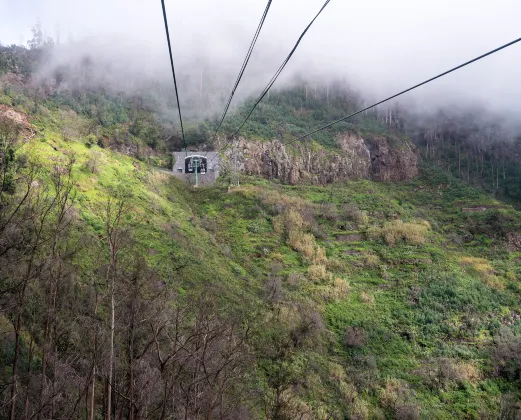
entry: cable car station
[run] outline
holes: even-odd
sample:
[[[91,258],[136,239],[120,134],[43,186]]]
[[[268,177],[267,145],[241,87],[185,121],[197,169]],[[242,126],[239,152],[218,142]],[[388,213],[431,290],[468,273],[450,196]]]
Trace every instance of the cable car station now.
[[[196,186],[201,185],[206,185],[214,183],[219,176],[221,160],[217,152],[201,152],[203,151],[185,152],[173,152],[173,167],[172,169],[175,176],[186,181],[187,182]]]

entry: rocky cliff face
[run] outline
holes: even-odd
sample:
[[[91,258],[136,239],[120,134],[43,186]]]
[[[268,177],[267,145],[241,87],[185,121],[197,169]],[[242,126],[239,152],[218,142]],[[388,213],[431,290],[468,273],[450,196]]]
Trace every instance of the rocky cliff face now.
[[[241,137],[226,149],[224,165],[231,169],[235,164],[239,171],[249,175],[258,175],[271,179],[278,179],[285,183],[294,184],[301,182],[308,182],[319,185],[325,185],[333,182],[362,179],[373,179],[383,181],[400,181],[412,179],[418,174],[418,156],[412,145],[399,149],[391,147],[385,138],[365,139],[354,133],[346,133],[337,137],[340,151],[329,151],[310,144],[299,143],[288,147],[279,140],[265,142],[249,141]]]

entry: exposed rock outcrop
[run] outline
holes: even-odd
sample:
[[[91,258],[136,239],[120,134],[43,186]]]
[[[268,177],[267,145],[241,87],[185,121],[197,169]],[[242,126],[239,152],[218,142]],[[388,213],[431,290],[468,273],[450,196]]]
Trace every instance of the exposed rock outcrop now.
[[[1,104],[0,105],[0,118],[5,118],[11,121],[17,125],[23,138],[28,139],[33,138],[36,132],[30,123],[26,114],[16,111],[11,107]]]
[[[339,148],[338,152],[327,150],[314,144],[303,143],[287,146],[279,140],[275,140],[267,142],[249,141],[241,137],[228,147],[225,153],[225,164],[230,168],[236,165],[238,170],[248,175],[257,175],[272,179],[278,179],[285,183],[294,184],[305,182],[322,185],[340,181],[363,179],[373,179],[383,181],[399,181],[411,179],[418,175],[418,157],[416,151],[406,144],[404,148],[391,147],[385,138],[365,139],[354,133],[345,133],[337,137]]]
[[[366,144],[369,146],[371,157],[372,177],[377,180],[382,181],[401,181],[413,179],[419,174],[418,159],[418,155],[411,145],[405,142],[401,148],[391,146],[386,138],[375,138],[370,140],[366,140]]]

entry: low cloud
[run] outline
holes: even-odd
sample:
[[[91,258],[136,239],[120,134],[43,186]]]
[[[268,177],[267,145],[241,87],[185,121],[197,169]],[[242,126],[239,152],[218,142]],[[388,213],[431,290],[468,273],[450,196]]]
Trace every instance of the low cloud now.
[[[434,0],[416,1],[412,0],[348,2],[341,0],[332,0],[307,35],[277,86],[289,81],[297,73],[305,77],[347,78],[351,84],[372,98],[377,99],[415,84],[520,36],[519,27],[521,3],[515,0],[500,0],[493,2]],[[171,78],[160,2],[143,0],[93,0],[89,2],[64,0],[28,0],[22,5],[14,0],[6,0],[0,6],[0,13],[9,24],[0,28],[0,43],[15,42],[30,35],[30,23],[40,18],[46,33],[61,42],[52,65],[75,62],[89,55],[110,66],[113,72],[166,82]],[[194,93],[201,72],[222,88],[223,101],[232,85],[266,3],[262,0],[230,0],[223,2],[212,0],[197,0],[186,2],[166,0],[175,61],[178,73],[193,86],[181,86],[182,101]],[[417,90],[399,101],[413,101],[419,109],[430,109],[458,104],[480,105],[498,112],[519,112],[521,53],[521,43]],[[294,44],[303,29],[323,4],[323,0],[274,0],[238,97],[255,93],[266,84]]]

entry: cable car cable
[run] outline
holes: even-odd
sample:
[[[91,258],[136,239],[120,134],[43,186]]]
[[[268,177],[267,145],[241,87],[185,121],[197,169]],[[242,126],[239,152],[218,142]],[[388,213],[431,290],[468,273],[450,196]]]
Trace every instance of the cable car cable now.
[[[313,19],[308,25],[302,33],[298,39],[295,45],[267,85],[264,89],[259,97],[256,101],[249,113],[245,119],[239,127],[234,133],[231,137],[232,140],[240,131],[245,124],[249,119],[256,108],[269,91],[290,60],[299,45],[307,32],[326,7],[330,2],[332,0],[327,0]],[[230,144],[231,140],[228,140],[224,146],[218,152],[224,151],[225,148]]]
[[[244,73],[249,61],[256,43],[261,31],[272,2],[272,0],[269,0],[263,14],[246,56],[241,68],[230,96],[224,110],[219,123],[215,130],[215,134],[220,129],[226,116],[236,91]]]
[[[359,114],[395,98],[433,81],[471,64],[489,56],[521,41],[521,37],[517,39],[488,52],[473,59],[457,66],[436,76],[387,98],[342,118],[341,118],[319,128],[302,136],[286,144],[292,144],[316,133]]]
[[[258,105],[266,95],[282,72],[287,64],[290,60],[304,37],[310,28],[313,24],[330,2],[332,0],[326,0],[326,1],[317,14],[304,30],[297,41],[295,45],[274,75],[268,84],[264,89],[259,97],[253,106],[248,115],[239,127],[232,136],[233,137],[237,135],[248,120]]]
[[[180,104],[176,77],[171,46],[168,22],[164,0],[161,0],[165,27],[168,46],[171,66],[174,83],[177,103],[182,135],[183,144],[184,144],[185,153],[187,156],[187,146],[185,136]]]

